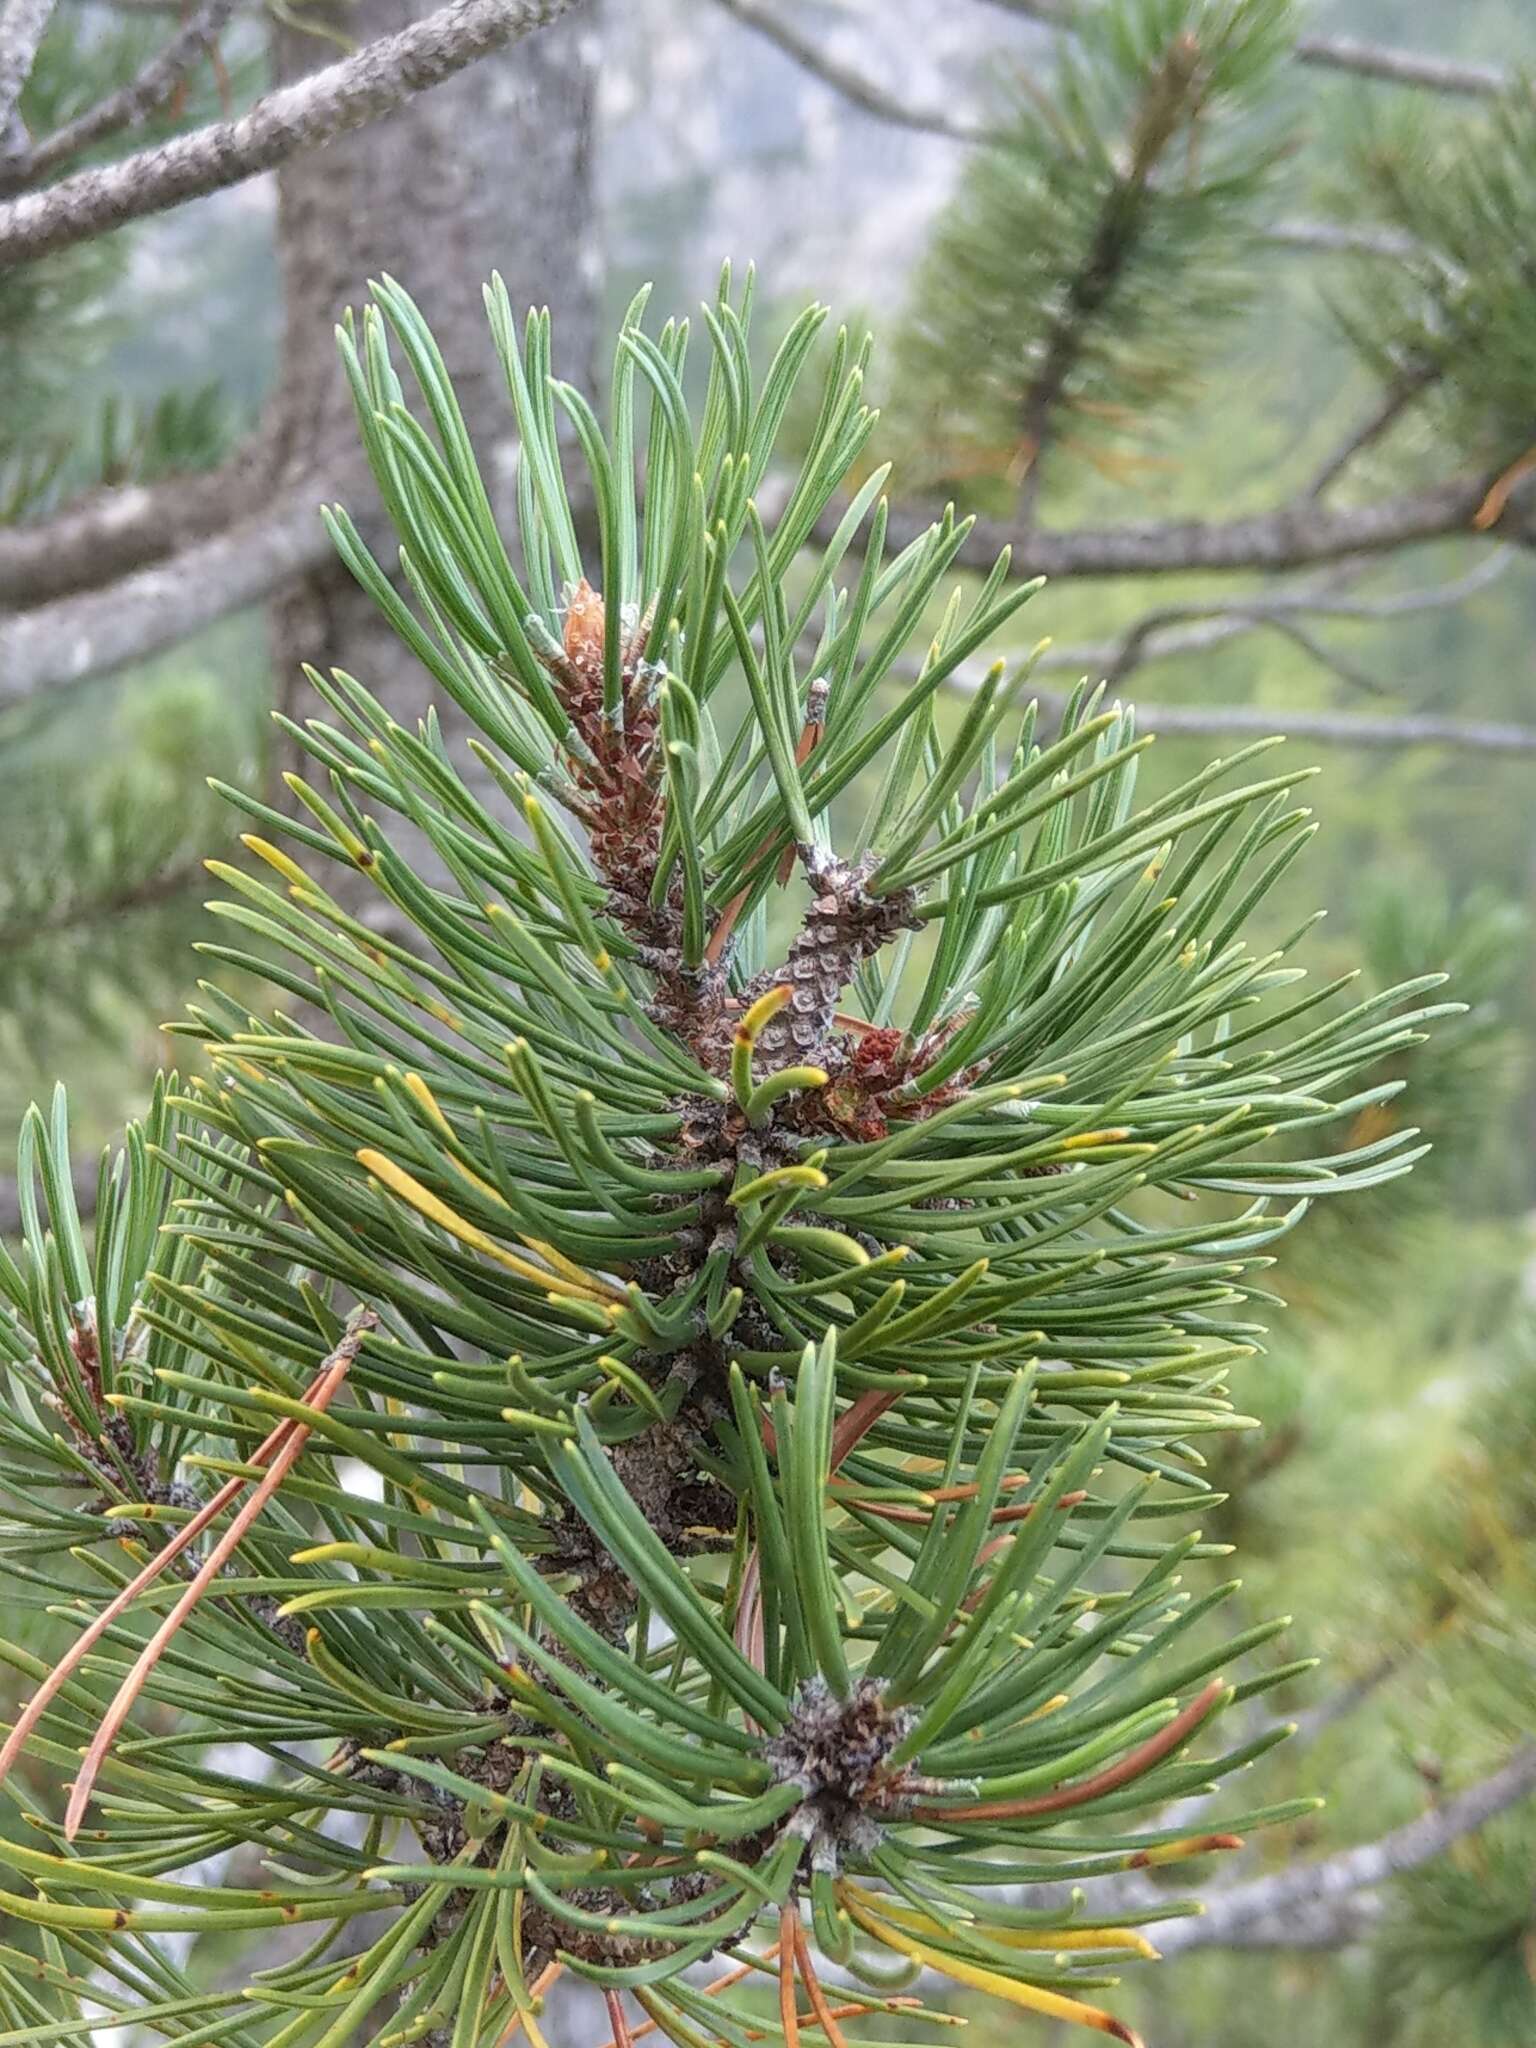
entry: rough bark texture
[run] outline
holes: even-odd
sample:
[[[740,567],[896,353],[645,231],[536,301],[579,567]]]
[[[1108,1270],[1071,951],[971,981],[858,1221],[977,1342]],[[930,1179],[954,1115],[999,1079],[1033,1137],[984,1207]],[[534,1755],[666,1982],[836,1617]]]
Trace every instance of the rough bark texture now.
[[[278,583],[328,556],[329,546],[316,508],[333,491],[335,478],[316,474],[270,498],[262,512],[228,522],[220,517],[209,539],[185,542],[181,549],[117,580],[0,620],[0,703],[20,702],[37,691],[112,670],[176,645],[188,635],[234,612],[263,602]],[[188,495],[200,501],[203,493],[192,487]]]
[[[357,472],[355,423],[332,332],[343,308],[361,303],[368,280],[388,271],[428,311],[490,488],[504,514],[511,500],[512,415],[484,313],[480,287],[494,268],[505,276],[514,307],[547,303],[553,312],[557,365],[575,383],[589,382],[597,318],[593,158],[599,15],[590,4],[381,121],[283,167],[279,177],[279,231],[285,326],[274,437],[277,490],[317,469],[344,477],[347,505],[390,568],[371,481]],[[304,716],[312,704],[299,664],[344,668],[364,682],[402,723],[412,726],[427,706],[427,680],[344,570],[328,561],[286,592],[272,610],[279,699]],[[336,24],[357,39],[393,33],[427,10],[423,0],[359,0],[335,9]],[[277,76],[286,81],[333,56],[335,46],[286,24],[275,29]],[[450,702],[437,702],[454,759],[469,773],[475,763],[457,741],[465,722]]]
[[[977,518],[956,558],[959,565],[989,571],[1004,546],[1011,547],[1014,575],[1081,579],[1191,572],[1227,573],[1248,568],[1280,573],[1353,556],[1382,554],[1451,535],[1471,536],[1484,530],[1473,524],[1496,478],[1487,473],[1458,477],[1370,504],[1337,507],[1305,498],[1250,515],[1214,520],[1127,522],[1097,530],[1033,529],[1005,520]],[[894,554],[917,538],[936,517],[936,506],[895,505],[887,527],[888,552]],[[1496,538],[1526,539],[1535,493],[1523,488],[1513,494],[1500,520],[1488,530]],[[816,532],[829,537],[845,507],[835,504],[823,515]]]
[[[572,0],[448,0],[447,6],[404,23],[395,9],[397,36],[375,33],[367,6],[349,9],[337,39],[359,45],[347,58],[332,60],[309,82],[287,82],[237,119],[215,123],[105,166],[85,170],[0,207],[0,263],[27,261],[243,180],[374,119],[562,13]],[[14,124],[0,122],[0,172],[17,153],[10,143]],[[0,105],[5,91],[4,64],[0,60]]]

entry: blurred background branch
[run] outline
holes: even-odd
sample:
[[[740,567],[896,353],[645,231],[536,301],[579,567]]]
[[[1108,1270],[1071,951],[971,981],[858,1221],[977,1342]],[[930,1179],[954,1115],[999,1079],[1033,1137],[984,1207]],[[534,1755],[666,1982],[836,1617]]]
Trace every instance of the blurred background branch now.
[[[1319,1861],[1299,1863],[1284,1870],[1204,1897],[1201,1917],[1172,1924],[1159,1937],[1163,1953],[1171,1957],[1200,1948],[1336,1948],[1361,1940],[1385,1910],[1381,1888],[1441,1857],[1445,1851],[1536,1792],[1536,1744],[1527,1744],[1487,1778],[1378,1840],[1356,1846]]]
[[[243,117],[198,129],[98,170],[87,170],[0,206],[0,264],[36,260],[77,242],[270,170],[298,151],[313,149],[354,127],[383,117],[412,95],[437,86],[471,63],[557,18],[572,0],[449,0],[448,6],[258,100]],[[48,168],[54,153],[45,150],[43,164],[30,160],[18,167],[19,177]],[[42,0],[11,0],[15,8],[38,7]],[[104,119],[101,104],[85,121]]]

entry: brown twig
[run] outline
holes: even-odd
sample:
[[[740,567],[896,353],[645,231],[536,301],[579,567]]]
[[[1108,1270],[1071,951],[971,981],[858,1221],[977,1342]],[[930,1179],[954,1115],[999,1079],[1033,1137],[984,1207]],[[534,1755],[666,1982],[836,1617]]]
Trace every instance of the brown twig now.
[[[1531,446],[1496,478],[1474,516],[1473,525],[1480,532],[1488,530],[1498,522],[1506,508],[1513,492],[1523,479],[1536,470],[1536,446]]]

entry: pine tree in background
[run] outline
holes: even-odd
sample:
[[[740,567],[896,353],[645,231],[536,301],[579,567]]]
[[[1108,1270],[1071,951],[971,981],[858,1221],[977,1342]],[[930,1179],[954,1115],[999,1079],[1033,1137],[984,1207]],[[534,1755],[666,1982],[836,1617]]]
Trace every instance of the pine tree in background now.
[[[1536,465],[1536,352],[1530,320],[1530,225],[1536,213],[1536,109],[1528,91],[1515,90],[1476,121],[1375,120],[1356,141],[1347,159],[1352,198],[1397,231],[1396,260],[1370,259],[1337,298],[1337,311],[1346,334],[1387,392],[1421,401],[1443,443],[1505,464],[1477,517],[1479,525],[1493,527],[1504,512],[1511,491]]]
[[[975,154],[917,272],[900,367],[939,475],[1005,475],[1033,503],[1045,455],[1054,445],[1114,477],[1189,395],[1218,342],[1252,300],[1258,233],[1274,195],[1286,134],[1276,109],[1296,27],[1290,0],[1112,0],[1083,12],[1048,91],[1028,73],[1016,76],[995,144]]]
[[[218,862],[230,938],[204,950],[275,991],[255,1013],[211,985],[187,1028],[209,1067],[166,1087],[103,1175],[93,1235],[77,1221],[62,1100],[22,1132],[23,1247],[0,1262],[6,1560],[22,1607],[56,1608],[67,1571],[74,1645],[55,1666],[14,1641],[0,1652],[35,1688],[7,1743],[9,1915],[31,1935],[0,1952],[0,2006],[15,2043],[83,2039],[102,2013],[221,2048],[339,2048],[356,2039],[480,2048],[539,2031],[540,1998],[563,1971],[587,1981],[621,2048],[650,2025],[684,2048],[768,2038],[874,2042],[922,2015],[917,1972],[1133,2042],[1099,1997],[1176,1901],[1096,1912],[1095,1879],[1205,1857],[1312,1802],[1217,1810],[1193,1835],[1169,1805],[1256,1760],[1286,1732],[1249,1705],[1297,1668],[1244,1660],[1283,1624],[1221,1625],[1223,1598],[1180,1589],[1180,1565],[1201,1555],[1202,1441],[1238,1427],[1225,1382],[1260,1334],[1248,1306],[1272,1245],[1316,1196],[1380,1185],[1417,1156],[1410,1128],[1339,1150],[1326,1133],[1399,1089],[1352,1078],[1419,1035],[1434,975],[1352,1006],[1302,984],[1292,940],[1252,953],[1243,927],[1312,833],[1290,771],[1247,778],[1251,747],[1137,809],[1134,717],[1081,691],[1053,737],[1024,702],[1030,663],[995,666],[955,727],[940,727],[941,686],[1032,594],[1005,572],[945,595],[968,526],[948,514],[887,561],[881,474],[858,490],[807,571],[801,552],[867,439],[861,363],[838,338],[810,445],[770,530],[753,502],[824,315],[797,320],[758,385],[729,277],[707,316],[708,390],[696,419],[685,395],[686,325],[622,324],[606,435],[579,393],[552,380],[549,323],[487,297],[521,442],[515,568],[427,326],[390,282],[341,345],[409,601],[337,510],[334,540],[441,694],[467,714],[502,807],[472,795],[431,714],[407,731],[346,674],[316,675],[298,822],[238,794],[271,882]],[[581,555],[556,430],[563,414],[585,456],[601,541]],[[304,1938],[244,1975],[224,1938],[291,1925]],[[447,881],[424,883],[392,843],[407,828],[430,843]],[[335,874],[379,891],[383,930],[336,901]]]

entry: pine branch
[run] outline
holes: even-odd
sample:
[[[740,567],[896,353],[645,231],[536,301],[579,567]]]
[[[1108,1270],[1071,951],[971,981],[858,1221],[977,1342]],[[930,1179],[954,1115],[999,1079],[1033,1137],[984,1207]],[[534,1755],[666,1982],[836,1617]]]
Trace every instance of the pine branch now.
[[[112,583],[0,621],[0,701],[18,702],[36,691],[114,669],[168,648],[190,633],[268,597],[292,577],[328,558],[331,551],[316,511],[314,481],[283,495],[270,509],[240,521],[210,539]]]
[[[216,123],[107,167],[79,172],[54,186],[0,206],[0,264],[30,261],[140,218],[237,183],[393,110],[407,97],[441,83],[467,65],[558,18],[575,0],[449,0],[449,4],[408,28],[264,97],[239,119]]]
[[[995,450],[995,467],[1021,488],[1020,510],[1032,512],[1048,449],[1097,462],[1096,444],[1138,440],[1155,410],[1190,400],[1201,361],[1252,293],[1260,228],[1271,212],[1282,154],[1280,105],[1274,90],[1286,52],[1284,10],[1277,0],[1211,11],[1182,0],[1175,6],[1089,17],[1080,44],[1065,49],[1049,95],[1022,79],[1010,90],[1003,143],[970,159],[914,279],[901,353],[902,387],[931,424],[926,438],[938,448]]]
[[[1490,495],[1487,517],[1497,517],[1508,481],[1520,475],[1532,438],[1529,253],[1536,216],[1536,98],[1512,94],[1476,121],[1401,122],[1396,132],[1354,147],[1349,168],[1356,188],[1377,214],[1418,245],[1419,257],[1403,265],[1361,264],[1334,296],[1335,318],[1372,375],[1390,388],[1413,365],[1436,381],[1435,421],[1442,443],[1497,466],[1500,480]]]
[[[1041,465],[1072,375],[1140,240],[1151,181],[1161,159],[1199,103],[1196,84],[1201,62],[1200,46],[1191,35],[1175,38],[1156,71],[1149,76],[1129,130],[1127,160],[1108,184],[1080,265],[1065,283],[1060,312],[1051,319],[1037,368],[1024,391],[1019,415],[1023,457],[1028,466],[1018,508],[1021,518],[1032,519],[1042,479]]]
[[[187,890],[201,876],[202,857],[181,852],[153,871],[131,876],[100,892],[63,901],[34,916],[0,925],[0,951],[13,958],[21,949],[41,939],[83,929],[121,915],[167,902]]]
[[[1166,1957],[1204,1948],[1330,1948],[1346,1945],[1368,1930],[1379,1909],[1378,1888],[1435,1860],[1454,1844],[1536,1792],[1536,1744],[1526,1744],[1495,1773],[1444,1804],[1380,1838],[1317,1862],[1299,1864],[1239,1886],[1205,1895],[1203,1915],[1169,1923],[1160,1933],[1158,1946]]]
[[[177,27],[162,49],[148,60],[136,76],[61,127],[37,141],[23,159],[10,170],[16,183],[38,178],[116,132],[144,122],[169,102],[200,57],[216,45],[218,36],[235,12],[240,0],[205,0]]]
[[[0,1552],[26,1603],[57,1608],[59,1557],[132,1528],[148,1558],[88,1593],[72,1647],[34,1681],[0,1759],[70,1764],[82,1747],[81,1663],[116,1688],[56,1833],[0,1843],[8,1913],[45,1929],[86,1924],[58,1891],[103,1890],[89,1958],[120,1971],[114,2023],[189,2017],[204,2036],[293,2028],[290,1984],[204,1991],[167,1964],[149,1994],[131,1964],[139,1935],[382,1919],[300,2030],[348,2040],[392,1990],[399,2037],[492,2048],[561,1971],[588,1979],[624,2039],[623,1987],[674,2038],[745,2037],[762,2019],[736,1971],[699,1992],[690,1967],[771,1923],[781,2029],[839,2035],[813,1953],[847,1963],[854,1939],[1021,2009],[1139,2045],[1131,2027],[1082,1997],[1176,1905],[1136,1900],[1121,1921],[998,1903],[998,1884],[1110,1880],[1220,1850],[1301,1810],[1295,1801],[1230,1815],[1224,1835],[1169,1839],[1160,1821],[1284,1735],[1232,1710],[1285,1675],[1246,1662],[1284,1623],[1221,1632],[1177,1579],[1200,1556],[1196,1439],[1237,1426],[1225,1378],[1253,1349],[1248,1303],[1301,1202],[1395,1179],[1419,1154],[1410,1128],[1346,1147],[1308,1135],[1453,1005],[1429,974],[1346,1009],[1244,943],[1238,926],[1311,837],[1294,763],[1254,777],[1246,748],[1137,804],[1134,719],[1078,689],[1049,736],[999,660],[941,745],[934,693],[1004,631],[1029,592],[998,565],[964,602],[943,606],[964,532],[949,515],[886,559],[874,486],[814,559],[804,543],[869,446],[863,351],[837,335],[795,484],[767,524],[754,497],[826,311],[795,321],[761,384],[728,273],[703,329],[711,374],[692,377],[685,326],[645,330],[637,298],[618,336],[610,433],[575,389],[550,385],[548,315],[517,322],[498,280],[488,306],[522,447],[515,564],[421,311],[387,279],[341,341],[363,442],[407,575],[398,587],[343,511],[327,515],[334,546],[432,679],[471,719],[488,784],[467,781],[430,718],[410,731],[340,667],[310,674],[325,713],[292,728],[315,779],[289,778],[299,817],[234,792],[267,879],[221,860],[217,960],[270,989],[267,1001],[207,983],[183,1030],[206,1052],[186,1090],[168,1080],[116,1159],[90,1240],[72,1193],[66,1104],[28,1112],[16,1153],[23,1243],[1,1265]],[[190,1709],[137,1808],[79,1826],[115,1745]],[[218,1849],[248,1842],[303,1862],[302,1881],[202,1876]],[[243,1738],[280,1760],[188,1807],[216,1744]],[[557,406],[576,430],[598,518],[585,554],[563,481]],[[24,2010],[49,2037],[77,1982],[60,1963]],[[1148,1227],[1122,1205],[1208,1192],[1194,1213]],[[395,830],[406,818],[442,863],[428,885]],[[129,580],[207,580],[196,550]],[[374,893],[397,914],[388,937],[348,906]],[[366,1303],[369,1329],[344,1336],[339,1302]]]

